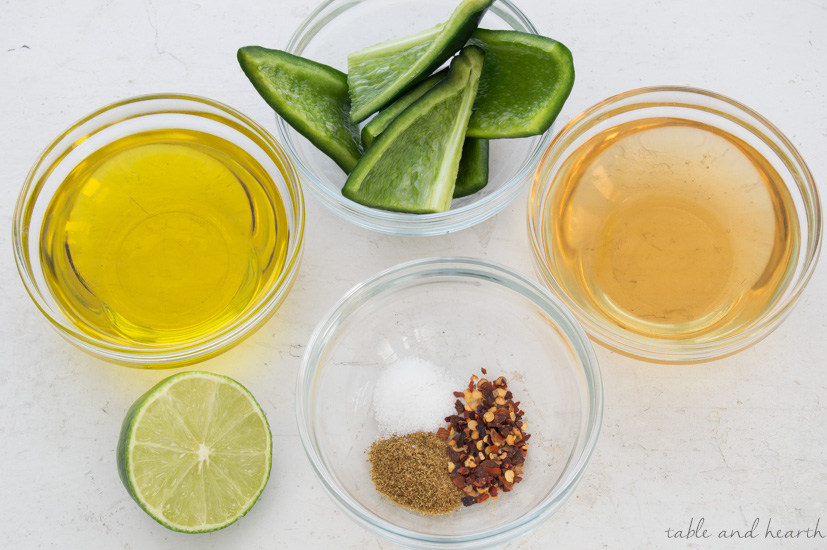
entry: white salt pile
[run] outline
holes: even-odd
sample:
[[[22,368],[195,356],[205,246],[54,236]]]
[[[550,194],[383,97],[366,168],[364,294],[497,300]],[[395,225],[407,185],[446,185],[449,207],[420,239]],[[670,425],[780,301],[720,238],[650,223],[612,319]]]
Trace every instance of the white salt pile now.
[[[378,379],[374,395],[373,404],[375,417],[382,435],[396,434],[401,435],[422,431],[433,432],[445,425],[445,417],[455,414],[453,392],[462,389],[463,384],[454,378],[444,369],[426,360],[410,356],[384,368]]]

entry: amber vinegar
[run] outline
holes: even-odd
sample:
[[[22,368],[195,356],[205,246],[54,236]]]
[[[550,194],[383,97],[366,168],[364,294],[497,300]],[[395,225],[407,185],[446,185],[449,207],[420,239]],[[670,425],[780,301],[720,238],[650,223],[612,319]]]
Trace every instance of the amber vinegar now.
[[[288,243],[288,227],[285,209],[274,181],[258,162],[241,148],[217,136],[186,129],[152,130],[124,137],[94,152],[65,178],[48,207],[40,237],[45,280],[67,318],[91,336],[107,341],[170,345],[196,340],[240,316],[253,300],[273,286],[283,267]]]
[[[585,310],[614,323],[618,328],[652,338],[705,342],[738,333],[776,301],[786,286],[795,264],[799,232],[791,197],[778,173],[754,148],[732,135],[702,123],[673,118],[653,118],[621,124],[595,135],[570,156],[556,175],[548,222],[549,266],[568,293]]]

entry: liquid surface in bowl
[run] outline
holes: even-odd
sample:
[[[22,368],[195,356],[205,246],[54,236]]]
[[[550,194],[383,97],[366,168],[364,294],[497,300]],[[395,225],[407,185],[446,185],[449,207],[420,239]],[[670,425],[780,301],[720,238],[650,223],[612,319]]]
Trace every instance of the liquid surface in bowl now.
[[[238,316],[254,300],[275,283],[285,261],[288,238],[286,213],[274,181],[256,160],[237,146],[214,135],[183,129],[151,130],[122,138],[94,152],[68,174],[49,205],[41,233],[41,253],[46,281],[68,319],[89,335],[109,341],[168,344],[189,341],[210,333]]]
[[[795,263],[799,234],[792,199],[777,171],[754,149],[736,137],[705,124],[674,118],[653,118],[621,124],[597,134],[570,156],[557,174],[546,226],[550,252],[549,265],[567,292],[583,309],[622,328],[648,337],[705,341],[737,333],[770,306],[784,289]]]

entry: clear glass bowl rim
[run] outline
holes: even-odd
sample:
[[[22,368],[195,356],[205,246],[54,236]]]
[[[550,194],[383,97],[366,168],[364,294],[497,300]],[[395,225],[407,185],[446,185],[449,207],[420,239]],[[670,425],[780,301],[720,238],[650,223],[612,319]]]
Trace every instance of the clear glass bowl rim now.
[[[526,188],[541,156],[551,140],[553,127],[543,134],[535,145],[531,156],[516,174],[498,190],[478,201],[441,213],[412,215],[370,208],[346,199],[340,192],[330,189],[323,183],[301,162],[300,157],[295,151],[290,134],[290,126],[276,114],[278,135],[313,195],[329,209],[339,216],[361,227],[389,234],[407,236],[433,236],[461,230],[477,224],[493,216],[502,210]],[[310,39],[314,37],[320,24],[326,25],[342,12],[366,0],[325,0],[306,17],[288,41],[285,50],[293,55],[301,55],[306,46],[308,33],[312,33]],[[539,34],[532,22],[509,0],[498,0],[491,9],[505,11],[522,25],[527,33]],[[331,5],[344,4],[328,13]]]
[[[399,544],[421,547],[474,548],[504,543],[536,527],[553,514],[574,491],[593,453],[600,431],[603,413],[603,389],[599,366],[591,342],[582,327],[567,308],[548,289],[507,266],[486,260],[464,257],[433,257],[414,260],[391,267],[354,286],[320,320],[309,340],[298,371],[296,387],[296,414],[299,434],[306,454],[317,477],[330,496],[352,518],[369,529]],[[338,329],[343,319],[374,297],[407,282],[440,276],[452,276],[493,281],[528,299],[557,322],[558,327],[570,341],[572,348],[582,365],[588,390],[588,420],[583,448],[567,478],[556,493],[548,496],[530,513],[506,526],[466,536],[447,536],[423,535],[415,531],[397,527],[364,509],[345,492],[340,490],[327,473],[316,449],[316,441],[311,420],[313,382],[321,356],[331,335]]]
[[[280,302],[289,291],[297,275],[302,256],[305,219],[303,194],[297,173],[284,149],[261,125],[237,110],[217,101],[195,95],[176,93],[156,93],[130,97],[104,106],[77,121],[54,139],[38,156],[26,178],[17,199],[13,216],[12,241],[17,268],[27,292],[39,310],[59,333],[70,342],[93,355],[124,365],[158,368],[174,368],[198,361],[201,356],[208,356],[223,351],[247,336],[271,316]],[[37,264],[32,264],[28,250],[30,215],[35,201],[45,199],[39,196],[43,183],[51,171],[36,177],[50,155],[61,147],[65,150],[52,164],[60,161],[78,143],[63,143],[74,131],[115,109],[143,103],[143,111],[126,118],[166,113],[197,115],[208,113],[205,109],[214,109],[253,134],[261,146],[266,145],[271,151],[264,150],[270,157],[275,156],[285,169],[285,182],[289,190],[294,230],[290,238],[292,248],[277,282],[267,294],[262,296],[246,314],[219,330],[197,340],[176,346],[141,346],[119,345],[93,338],[62,320],[62,315],[49,306],[34,278],[33,271]],[[183,105],[191,104],[191,108],[171,109],[167,107],[153,108],[151,103],[158,102],[179,102]],[[97,132],[126,119],[120,119],[92,130]]]
[[[665,85],[638,88],[612,96],[590,107],[575,117],[556,135],[538,164],[527,205],[527,225],[535,270],[538,276],[574,314],[592,338],[604,346],[629,356],[648,361],[666,363],[695,363],[715,360],[737,353],[761,340],[777,328],[790,313],[813,274],[820,254],[822,238],[822,213],[819,195],[811,172],[795,146],[775,125],[753,109],[727,96],[704,89],[684,86]],[[543,261],[544,253],[543,220],[537,220],[535,214],[542,201],[548,195],[553,174],[544,182],[542,175],[546,167],[554,164],[566,150],[570,142],[591,129],[592,125],[639,108],[660,105],[674,106],[708,112],[736,123],[748,130],[772,149],[793,173],[805,207],[806,224],[801,231],[807,231],[807,247],[799,252],[803,254],[803,268],[792,282],[786,301],[773,308],[772,313],[745,332],[710,342],[674,345],[638,341],[611,329],[588,314],[569,298]],[[648,96],[665,93],[674,94],[677,98],[669,102],[655,100],[647,101]],[[722,109],[734,109],[737,114],[701,105],[702,100],[719,102]],[[610,110],[618,104],[633,100],[616,113]]]

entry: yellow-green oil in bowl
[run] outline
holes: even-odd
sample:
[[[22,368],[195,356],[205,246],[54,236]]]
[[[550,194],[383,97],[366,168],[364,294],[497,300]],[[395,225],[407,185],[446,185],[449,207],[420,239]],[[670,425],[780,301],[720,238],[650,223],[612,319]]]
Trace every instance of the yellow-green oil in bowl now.
[[[41,259],[46,283],[64,315],[76,328],[97,340],[167,346],[197,341],[237,318],[276,283],[285,262],[288,246],[288,222],[280,193],[267,171],[244,149],[218,136],[190,129],[156,129],[125,136],[95,151],[68,174],[49,203],[40,234]]]

